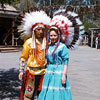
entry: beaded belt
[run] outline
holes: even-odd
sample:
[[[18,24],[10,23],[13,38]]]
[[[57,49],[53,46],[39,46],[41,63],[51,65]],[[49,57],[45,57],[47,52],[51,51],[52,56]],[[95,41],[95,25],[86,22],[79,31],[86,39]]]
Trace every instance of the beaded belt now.
[[[33,70],[38,70],[45,69],[47,67],[45,66],[41,67],[28,67],[28,69]]]

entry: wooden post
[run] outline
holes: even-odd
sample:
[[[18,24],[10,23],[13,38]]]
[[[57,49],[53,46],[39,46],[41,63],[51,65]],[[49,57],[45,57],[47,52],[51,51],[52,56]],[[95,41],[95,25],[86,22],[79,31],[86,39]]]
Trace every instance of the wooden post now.
[[[51,0],[50,1],[50,7],[51,5]]]
[[[94,31],[92,29],[91,34],[91,47],[93,47],[93,33]]]
[[[12,46],[14,46],[14,33],[12,31]]]
[[[46,6],[45,1],[45,0],[43,2],[44,8]]]

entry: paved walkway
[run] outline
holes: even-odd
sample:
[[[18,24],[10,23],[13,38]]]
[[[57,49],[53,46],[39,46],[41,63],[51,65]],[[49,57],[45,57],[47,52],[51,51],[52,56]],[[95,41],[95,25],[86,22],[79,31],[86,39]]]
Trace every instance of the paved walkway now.
[[[87,46],[81,46],[77,49],[79,50],[69,50],[70,57],[69,64],[68,76],[70,83],[72,92],[73,100],[100,100],[100,50],[94,49],[96,48],[91,48]],[[20,94],[20,90],[21,82],[19,81],[17,75],[18,77],[19,62],[19,58],[21,53],[20,51],[18,52],[4,52],[6,53],[1,52],[0,55],[0,100],[20,100],[19,98]]]
[[[82,46],[77,49],[79,50],[71,51],[70,50],[70,54],[69,71],[69,78],[72,90],[73,100],[100,100],[100,50],[94,49],[96,48],[91,48],[86,46]]]

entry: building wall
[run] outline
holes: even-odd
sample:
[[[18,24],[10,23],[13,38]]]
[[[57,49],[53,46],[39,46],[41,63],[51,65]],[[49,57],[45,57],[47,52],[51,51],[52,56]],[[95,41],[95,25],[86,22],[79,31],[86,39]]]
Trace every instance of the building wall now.
[[[11,28],[13,19],[11,18],[4,18],[0,17],[0,45],[4,45],[5,43],[3,41],[7,35],[9,29]],[[5,42],[9,42],[11,39],[11,35],[9,35],[8,40]]]

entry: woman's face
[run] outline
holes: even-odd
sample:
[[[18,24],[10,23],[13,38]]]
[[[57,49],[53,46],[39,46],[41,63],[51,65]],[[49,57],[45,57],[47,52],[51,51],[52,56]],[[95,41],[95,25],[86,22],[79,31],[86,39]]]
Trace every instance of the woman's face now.
[[[53,43],[57,42],[58,38],[58,34],[53,30],[51,30],[50,33],[50,39],[52,44],[55,44]]]

